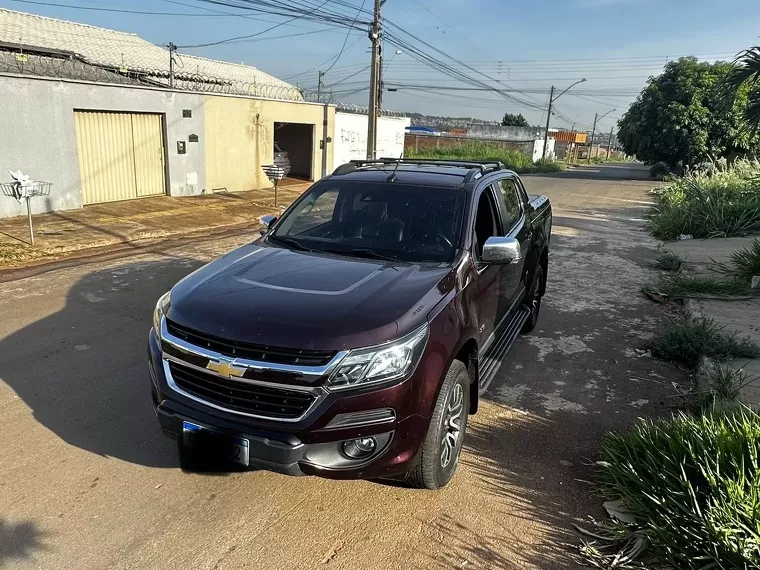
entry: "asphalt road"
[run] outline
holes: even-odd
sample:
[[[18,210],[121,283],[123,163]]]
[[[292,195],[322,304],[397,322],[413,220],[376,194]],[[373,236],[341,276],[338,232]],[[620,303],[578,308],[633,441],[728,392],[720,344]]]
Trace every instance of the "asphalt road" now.
[[[663,415],[675,401],[671,381],[685,382],[682,373],[652,359],[644,349],[648,339],[665,316],[638,293],[639,285],[652,277],[653,242],[640,228],[649,186],[643,166],[617,165],[525,178],[530,193],[548,193],[554,205],[555,221],[548,290],[537,330],[518,341],[469,428],[462,466],[452,485],[440,492],[425,492],[374,482],[291,478],[267,472],[189,474],[180,469],[176,445],[162,436],[150,406],[145,343],[154,301],[183,275],[251,236],[183,245],[166,251],[60,269],[0,286],[0,568],[153,569],[301,569],[326,567],[346,569],[457,568],[576,568],[572,546],[579,540],[571,525],[603,514],[588,485],[604,432],[628,427],[641,415]]]

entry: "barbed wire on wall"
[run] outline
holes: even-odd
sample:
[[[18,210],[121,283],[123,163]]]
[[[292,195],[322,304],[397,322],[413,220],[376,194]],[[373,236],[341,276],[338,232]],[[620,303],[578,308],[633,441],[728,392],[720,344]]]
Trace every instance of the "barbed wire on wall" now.
[[[98,82],[134,85],[140,85],[140,81],[129,74],[120,74],[100,67],[94,66],[73,58],[60,58],[28,53],[0,50],[0,73],[7,73],[89,81]]]
[[[367,106],[360,105],[342,102],[335,102],[336,107],[336,111],[364,115],[368,115],[369,111]],[[379,109],[379,116],[393,118],[406,118],[406,115],[402,112],[386,109]]]
[[[46,77],[133,86],[149,86],[169,89],[170,78],[167,70],[126,68],[112,69],[82,61],[73,54],[49,55],[4,49],[0,49],[0,73]],[[368,107],[334,100],[332,94],[300,89],[286,84],[275,84],[234,80],[222,77],[179,71],[175,73],[173,89],[194,92],[228,94],[287,101],[300,101],[335,104],[338,111],[364,115],[368,115]],[[395,118],[405,118],[405,114],[387,109],[380,109],[379,116]]]
[[[9,73],[23,75],[38,76],[133,86],[137,85],[169,88],[169,74],[166,70],[125,68],[113,69],[87,63],[74,56],[57,56],[7,50],[0,50],[0,73]],[[303,91],[295,87],[284,84],[275,84],[234,80],[222,77],[191,73],[179,71],[175,74],[174,89],[200,92],[239,95],[290,101],[303,101],[307,99]]]

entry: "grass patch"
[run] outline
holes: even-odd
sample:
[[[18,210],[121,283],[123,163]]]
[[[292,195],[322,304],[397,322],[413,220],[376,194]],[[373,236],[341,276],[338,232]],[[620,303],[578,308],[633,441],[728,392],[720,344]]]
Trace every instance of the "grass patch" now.
[[[658,333],[653,340],[651,351],[655,357],[681,364],[690,368],[695,368],[703,355],[717,359],[742,358],[755,358],[760,357],[760,346],[748,338],[741,338],[737,335],[727,333],[711,319],[690,319],[671,324]]]
[[[665,421],[643,420],[630,432],[609,434],[604,440],[599,487],[602,495],[611,500],[619,500],[636,522],[630,524],[617,523],[618,530],[623,526],[630,536],[646,538],[649,552],[661,564],[684,570],[727,569],[747,569],[760,567],[760,417],[750,410],[741,409],[728,413],[710,413],[703,416],[680,415]]]
[[[683,263],[682,259],[677,253],[666,251],[661,251],[656,255],[655,265],[657,268],[665,271],[676,272],[681,270]]]
[[[683,234],[698,238],[741,236],[760,232],[760,162],[741,160],[724,169],[712,168],[704,173],[691,174],[671,181],[653,191],[657,203],[647,215],[647,228],[655,237],[665,240],[672,240]]]
[[[696,412],[723,411],[734,409],[742,403],[742,391],[750,383],[751,379],[744,371],[725,364],[718,364],[709,368],[704,378],[700,380],[701,387],[691,393],[689,400],[690,407]]]
[[[405,158],[417,158],[449,160],[499,160],[509,169],[519,173],[549,173],[558,172],[563,169],[563,165],[550,159],[543,159],[533,162],[532,158],[516,150],[505,149],[495,145],[478,142],[438,148],[423,149],[418,152],[410,151],[405,154]]]
[[[735,278],[727,280],[709,277],[700,277],[676,275],[665,280],[655,289],[659,292],[676,299],[689,297],[712,296],[729,296],[750,294],[751,290],[747,282]]]
[[[760,275],[760,239],[756,238],[750,247],[740,249],[732,254],[731,259],[732,268],[729,271],[739,279],[749,282],[753,276]]]
[[[18,243],[4,243],[0,242],[0,267],[9,267],[17,265],[24,262],[47,257],[47,254],[31,246]]]

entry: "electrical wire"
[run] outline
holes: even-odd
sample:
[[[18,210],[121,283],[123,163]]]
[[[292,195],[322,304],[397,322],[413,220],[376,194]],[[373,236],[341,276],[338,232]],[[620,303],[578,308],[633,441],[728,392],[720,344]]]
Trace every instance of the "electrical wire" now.
[[[180,12],[161,12],[142,10],[134,10],[114,8],[81,6],[41,1],[39,0],[10,0],[10,1],[24,4],[46,6],[79,10],[129,14],[140,15],[166,16],[183,17],[198,17],[221,16],[229,17],[232,16],[239,16],[236,14],[207,14]]]
[[[355,18],[345,36],[343,44],[333,63],[323,73],[325,74],[331,70],[339,60],[343,53],[346,48],[346,44],[350,35],[354,28],[356,22],[364,7],[366,0],[362,0],[362,4],[356,14]]]
[[[213,42],[202,44],[176,46],[180,49],[185,49],[202,48],[235,42],[239,40],[246,39],[255,38],[275,29],[297,20],[303,16],[299,15],[287,20],[283,21],[260,32],[252,34],[230,38]],[[324,0],[324,2],[318,7],[321,8],[327,4],[331,0]]]

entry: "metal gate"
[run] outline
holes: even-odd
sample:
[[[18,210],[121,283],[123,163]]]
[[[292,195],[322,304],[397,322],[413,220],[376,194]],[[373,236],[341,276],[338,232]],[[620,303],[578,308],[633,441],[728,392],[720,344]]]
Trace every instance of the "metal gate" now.
[[[83,199],[84,205],[131,199],[165,193],[164,147],[161,115],[157,114],[75,111],[76,131]]]

